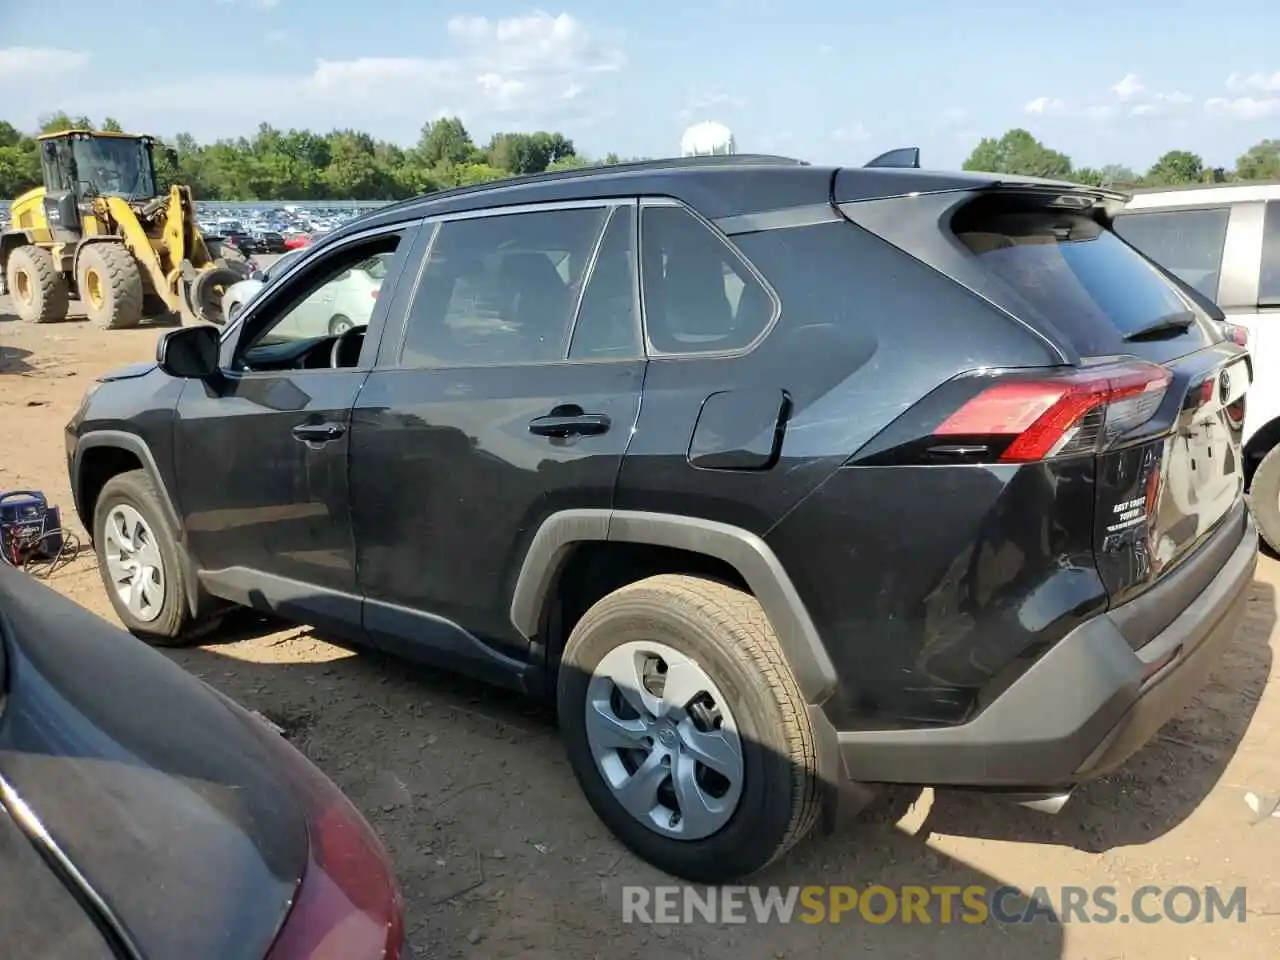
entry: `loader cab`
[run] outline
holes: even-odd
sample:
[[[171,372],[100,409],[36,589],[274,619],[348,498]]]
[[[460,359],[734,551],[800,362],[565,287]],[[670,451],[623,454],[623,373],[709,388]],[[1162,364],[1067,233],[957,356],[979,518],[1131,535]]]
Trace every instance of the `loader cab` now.
[[[73,196],[77,207],[99,196],[120,196],[136,200],[153,198],[157,193],[152,138],[106,132],[68,130],[41,136],[39,140],[43,178],[47,193]]]

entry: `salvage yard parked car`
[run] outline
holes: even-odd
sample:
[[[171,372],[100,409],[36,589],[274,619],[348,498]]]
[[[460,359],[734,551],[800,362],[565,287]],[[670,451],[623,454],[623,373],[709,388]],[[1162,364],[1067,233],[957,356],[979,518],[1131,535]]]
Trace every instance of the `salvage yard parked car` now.
[[[1262,536],[1272,549],[1280,552],[1280,333],[1274,327],[1280,316],[1280,184],[1209,185],[1138,191],[1115,222],[1117,233],[1218,306],[1228,321],[1246,334],[1254,372],[1243,429],[1246,490]]]
[[[188,960],[307,960],[328,956],[354,960],[409,960],[403,948],[402,901],[385,851],[367,823],[332,783],[274,730],[155,651],[23,573],[0,561],[0,920],[4,957],[55,960],[113,960],[117,958],[182,958]],[[113,514],[113,543],[131,543],[139,568],[162,547],[143,538],[127,510]],[[131,588],[141,593],[163,588],[140,578]]]
[[[95,386],[66,429],[69,480],[117,613],[134,633],[155,643],[179,643],[229,603],[269,610],[371,645],[554,699],[573,771],[595,812],[630,849],[670,873],[704,883],[745,876],[787,852],[834,803],[840,780],[989,788],[1057,805],[1075,785],[1119,766],[1195,692],[1236,630],[1256,563],[1256,531],[1244,505],[1240,442],[1249,360],[1196,299],[1110,230],[1125,196],[1085,186],[992,174],[816,167],[783,158],[731,155],[563,172],[449,191],[375,212],[326,236],[262,289],[223,332],[205,325],[166,333],[154,363],[123,370]],[[308,300],[375,256],[387,269],[368,321],[336,334]]]
[[[386,274],[386,260],[390,255],[375,255],[345,271],[313,291],[291,310],[287,321],[282,321],[272,331],[273,338],[312,338],[322,329],[335,336],[358,326],[367,325]],[[259,293],[272,274],[283,271],[296,259],[298,251],[291,251],[265,270],[262,277],[243,280],[229,287],[223,295],[223,314],[227,321],[234,320],[249,301]]]

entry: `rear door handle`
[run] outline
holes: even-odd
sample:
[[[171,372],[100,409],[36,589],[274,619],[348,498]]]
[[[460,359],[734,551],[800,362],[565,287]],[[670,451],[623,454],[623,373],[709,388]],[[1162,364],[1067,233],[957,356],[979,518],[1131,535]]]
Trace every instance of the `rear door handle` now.
[[[345,433],[346,429],[343,424],[332,422],[308,423],[300,424],[292,428],[292,434],[295,439],[310,444],[324,444],[341,438]]]
[[[530,434],[554,438],[566,438],[572,436],[593,436],[603,434],[610,429],[611,419],[606,414],[594,414],[581,413],[565,415],[553,414],[536,418],[529,423]]]

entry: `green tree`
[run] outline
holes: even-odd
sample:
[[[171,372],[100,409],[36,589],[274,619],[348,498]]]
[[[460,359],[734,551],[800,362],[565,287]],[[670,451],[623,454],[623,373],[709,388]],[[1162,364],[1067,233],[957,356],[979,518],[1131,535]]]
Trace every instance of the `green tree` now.
[[[468,132],[460,119],[456,117],[438,119],[423,127],[417,149],[426,165],[430,167],[436,167],[446,164],[465,164],[479,161],[478,152]]]
[[[1069,177],[1072,169],[1070,158],[1064,154],[1047,147],[1024,129],[1013,129],[1008,131],[999,139],[983,138],[963,165],[964,170],[989,172],[1062,179]]]
[[[1280,139],[1266,139],[1251,147],[1247,152],[1237,159],[1234,174],[1237,180],[1280,180]]]
[[[117,120],[111,117],[107,117],[104,121],[101,127],[101,130],[107,132],[123,132],[123,128]]]
[[[1145,182],[1153,186],[1173,186],[1201,182],[1204,175],[1204,165],[1200,156],[1185,150],[1171,150],[1162,155],[1150,169],[1144,178]]]

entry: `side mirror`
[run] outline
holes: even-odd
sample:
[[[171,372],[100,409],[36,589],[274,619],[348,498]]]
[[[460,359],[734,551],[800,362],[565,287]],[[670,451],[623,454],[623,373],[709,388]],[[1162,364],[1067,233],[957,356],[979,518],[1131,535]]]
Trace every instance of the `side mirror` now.
[[[169,376],[182,379],[207,379],[217,374],[220,340],[218,329],[207,324],[177,329],[166,333],[158,340],[156,358],[159,368]]]

